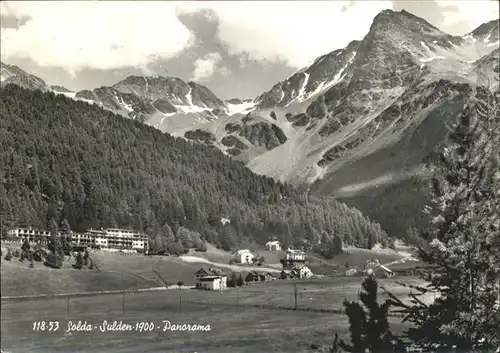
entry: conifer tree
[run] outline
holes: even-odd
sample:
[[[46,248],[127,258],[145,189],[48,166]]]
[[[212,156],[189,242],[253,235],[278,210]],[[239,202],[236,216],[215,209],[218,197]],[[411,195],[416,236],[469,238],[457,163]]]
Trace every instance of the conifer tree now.
[[[21,248],[23,252],[29,251],[30,249],[30,245],[27,239],[25,239]]]
[[[83,260],[81,252],[78,252],[76,256],[74,268],[77,269],[81,269],[83,266]]]
[[[5,239],[9,230],[14,227],[14,217],[12,208],[9,199],[7,199],[6,195],[2,195],[3,191],[0,195],[1,198],[0,203],[0,238]]]
[[[230,281],[229,286],[232,287],[236,287],[239,279],[239,276],[237,272],[232,272]]]
[[[359,302],[355,301],[344,301],[344,306],[349,319],[350,343],[340,340],[336,337],[334,344],[331,350],[333,352],[339,351],[339,347],[348,352],[359,353],[365,353],[406,352],[406,349],[402,341],[394,335],[390,329],[387,315],[392,304],[392,300],[387,300],[381,305],[377,303],[378,284],[373,276],[368,276],[362,283],[362,287],[363,291],[359,294]]]
[[[237,283],[236,283],[238,287],[240,287],[244,286],[245,282],[245,281],[242,275],[240,274],[238,278]]]
[[[84,250],[83,260],[83,264],[84,266],[88,266],[89,260],[89,254],[87,249]]]
[[[425,236],[428,245],[420,247],[420,258],[434,267],[423,273],[423,279],[430,283],[429,288],[416,288],[418,295],[411,295],[415,305],[399,304],[415,327],[408,332],[412,339],[424,346],[438,343],[448,346],[455,345],[462,349],[494,347],[500,345],[500,312],[497,300],[499,296],[500,256],[500,126],[499,110],[500,92],[492,93],[487,89],[478,86],[471,104],[465,106],[450,134],[447,145],[435,163],[431,166],[434,173],[432,192],[434,197],[432,210],[434,227]],[[434,291],[438,298],[428,306],[420,295],[428,295]]]

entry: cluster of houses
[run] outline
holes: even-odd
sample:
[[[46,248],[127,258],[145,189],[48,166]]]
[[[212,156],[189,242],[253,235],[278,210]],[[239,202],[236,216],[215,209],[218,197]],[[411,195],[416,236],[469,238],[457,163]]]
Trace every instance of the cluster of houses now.
[[[128,229],[111,228],[103,229],[98,230],[90,229],[85,232],[81,233],[71,231],[69,235],[68,239],[72,244],[74,248],[84,249],[88,247],[113,252],[121,251],[122,252],[147,253],[148,249],[148,235],[143,233]],[[33,245],[37,244],[46,245],[51,237],[51,232],[46,230],[37,229],[31,227],[27,228],[15,228],[8,230],[7,235],[10,240],[21,243],[27,241]],[[62,236],[61,231],[56,234],[60,237]]]
[[[249,282],[270,281],[278,279],[305,279],[310,278],[314,275],[307,265],[305,252],[301,250],[288,249],[285,255],[280,261],[283,267],[281,273],[273,273],[266,271],[251,270],[245,278],[245,282]],[[227,288],[227,276],[222,270],[211,268],[206,269],[202,268],[195,273],[196,281],[196,288],[210,290],[223,290]],[[244,249],[236,252],[233,257],[235,262],[242,264],[252,264],[255,257],[249,250]],[[282,249],[278,241],[275,241],[266,243],[266,247],[272,251],[278,251]]]

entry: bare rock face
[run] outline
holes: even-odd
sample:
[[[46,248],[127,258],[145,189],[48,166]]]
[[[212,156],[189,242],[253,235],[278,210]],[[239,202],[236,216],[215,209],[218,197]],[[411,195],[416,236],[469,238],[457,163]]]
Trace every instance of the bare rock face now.
[[[247,116],[241,120],[242,124],[231,123],[226,125],[225,128],[226,132],[231,133],[237,133],[237,135],[243,137],[256,147],[265,147],[268,151],[286,142],[287,138],[283,131],[275,124],[271,124],[267,122],[259,121],[261,122],[254,122],[252,116]]]
[[[211,144],[216,140],[214,136],[209,132],[199,129],[198,129],[194,131],[187,131],[184,136],[184,137],[190,140],[194,140],[200,142]]]

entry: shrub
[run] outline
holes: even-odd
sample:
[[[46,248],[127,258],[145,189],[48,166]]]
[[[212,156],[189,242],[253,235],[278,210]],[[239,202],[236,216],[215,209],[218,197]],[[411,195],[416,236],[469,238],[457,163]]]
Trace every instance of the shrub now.
[[[55,254],[52,254],[48,255],[46,260],[44,263],[45,266],[53,268],[60,269],[62,266],[63,262],[60,256],[59,256]]]
[[[78,252],[76,256],[75,263],[73,266],[73,268],[78,269],[82,269],[83,265],[83,260],[82,256],[80,252]]]
[[[236,283],[238,287],[242,287],[245,283],[245,281],[240,273],[240,276],[238,278],[237,283]]]
[[[36,249],[35,249],[33,253],[33,260],[39,262],[41,262],[45,256],[45,252],[40,248]]]

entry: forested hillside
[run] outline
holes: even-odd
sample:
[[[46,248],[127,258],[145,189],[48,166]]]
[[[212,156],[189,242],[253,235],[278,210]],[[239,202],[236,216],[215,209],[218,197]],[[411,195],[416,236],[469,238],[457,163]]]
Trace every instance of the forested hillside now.
[[[409,240],[407,238],[411,229],[417,229],[424,232],[431,224],[429,215],[424,211],[427,205],[431,202],[429,192],[429,181],[423,177],[413,176],[407,180],[404,180],[391,184],[367,190],[363,193],[341,199],[348,205],[358,209],[370,218],[378,221],[391,236],[401,239]]]
[[[312,196],[267,177],[259,176],[214,148],[173,137],[154,128],[119,116],[93,105],[72,100],[61,95],[26,90],[18,86],[9,85],[2,89],[0,101],[0,150],[2,165],[0,179],[1,213],[4,229],[13,225],[47,227],[67,220],[71,228],[79,231],[92,227],[129,227],[147,232],[153,238],[169,236],[168,225],[172,228],[175,235],[181,226],[199,232],[205,240],[228,249],[246,238],[262,244],[274,237],[288,244],[298,245],[306,238],[310,244],[324,243],[333,244],[341,237],[344,243],[366,247],[378,242],[387,244],[387,236],[378,224],[371,222],[359,212],[331,198]],[[224,225],[220,222],[222,217],[230,219],[231,223]]]

